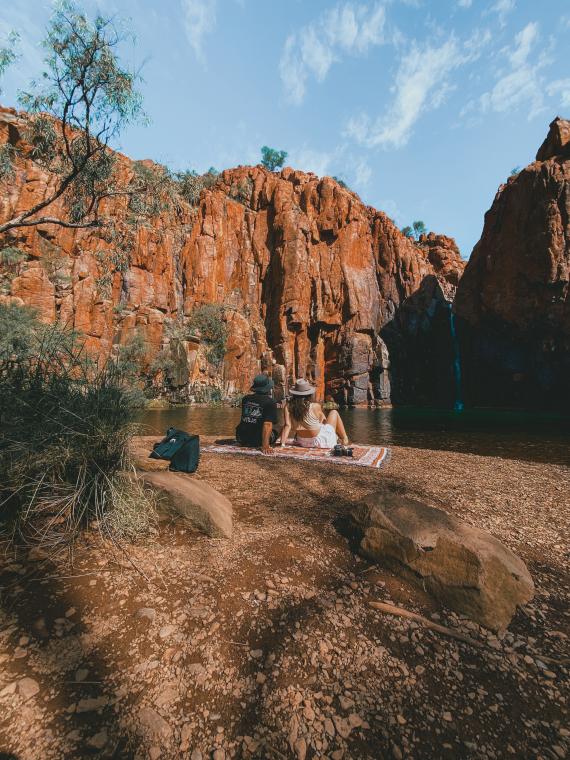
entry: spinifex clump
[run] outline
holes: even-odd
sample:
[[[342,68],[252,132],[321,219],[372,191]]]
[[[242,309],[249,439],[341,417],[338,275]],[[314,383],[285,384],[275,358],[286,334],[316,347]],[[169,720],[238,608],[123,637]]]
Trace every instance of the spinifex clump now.
[[[140,511],[147,511],[144,490],[120,473],[126,466],[128,441],[132,431],[133,406],[118,367],[109,362],[102,370],[88,360],[77,337],[56,327],[42,325],[18,307],[0,307],[0,321],[21,327],[4,333],[0,347],[0,501],[2,522],[21,538],[54,550],[71,544],[83,527],[96,519],[103,528],[115,527],[114,533],[130,536],[129,526],[120,526],[113,511],[117,506],[124,514],[124,504],[129,492],[140,501]]]

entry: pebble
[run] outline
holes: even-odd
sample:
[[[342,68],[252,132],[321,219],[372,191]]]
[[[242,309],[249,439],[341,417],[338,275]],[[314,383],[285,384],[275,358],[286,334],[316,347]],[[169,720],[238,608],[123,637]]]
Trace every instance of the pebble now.
[[[40,690],[40,687],[37,681],[29,677],[23,677],[18,683],[18,692],[21,697],[26,700],[31,698],[38,694]]]
[[[87,742],[88,744],[96,749],[100,750],[104,748],[108,741],[108,735],[106,729],[102,729],[102,730],[88,739]]]
[[[156,617],[156,613],[155,609],[151,608],[143,608],[145,607],[139,609],[136,613],[136,617],[140,619],[147,619],[152,622]]]

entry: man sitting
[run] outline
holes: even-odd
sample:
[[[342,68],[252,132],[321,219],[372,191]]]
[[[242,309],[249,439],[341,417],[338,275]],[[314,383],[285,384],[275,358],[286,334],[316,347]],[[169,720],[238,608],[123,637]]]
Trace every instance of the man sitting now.
[[[272,396],[274,384],[272,380],[263,373],[254,378],[251,394],[245,396],[242,401],[242,407],[241,420],[236,429],[236,438],[240,444],[244,446],[260,448],[264,454],[271,454],[271,445],[277,437],[272,427],[277,424],[277,405]]]

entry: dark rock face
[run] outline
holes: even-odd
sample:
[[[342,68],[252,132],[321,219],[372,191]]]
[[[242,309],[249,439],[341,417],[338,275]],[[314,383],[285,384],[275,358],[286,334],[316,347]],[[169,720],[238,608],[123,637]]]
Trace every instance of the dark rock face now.
[[[550,132],[537,154],[537,160],[501,186],[486,217],[482,237],[475,247],[457,290],[454,307],[459,318],[466,400],[471,403],[512,406],[570,408],[569,380],[570,376],[570,122],[556,118],[550,126]]]

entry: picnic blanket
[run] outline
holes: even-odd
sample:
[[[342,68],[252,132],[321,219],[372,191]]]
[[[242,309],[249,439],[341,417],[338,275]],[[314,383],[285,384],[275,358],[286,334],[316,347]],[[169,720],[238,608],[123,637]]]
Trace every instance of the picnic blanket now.
[[[389,449],[385,447],[351,444],[353,451],[353,457],[336,456],[328,449],[304,448],[292,444],[282,447],[278,446],[271,450],[276,458],[289,458],[306,461],[323,462],[343,466],[353,466],[379,468],[389,460]],[[262,456],[260,449],[241,447],[236,441],[232,440],[220,440],[202,447],[203,453],[230,454],[237,454],[255,456]]]

